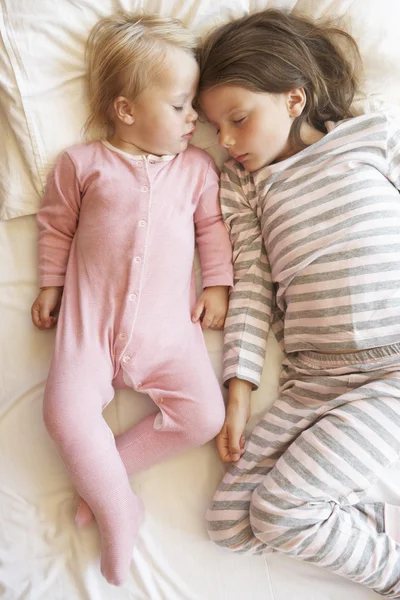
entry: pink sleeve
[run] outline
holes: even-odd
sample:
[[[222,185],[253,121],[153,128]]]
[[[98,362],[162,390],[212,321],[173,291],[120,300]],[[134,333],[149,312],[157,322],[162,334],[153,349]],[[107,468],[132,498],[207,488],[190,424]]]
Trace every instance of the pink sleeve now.
[[[73,162],[67,153],[62,153],[48,179],[41,208],[37,216],[37,220],[39,231],[39,287],[50,286],[63,286],[71,244],[77,228],[81,199],[79,184]]]
[[[194,216],[196,235],[196,240],[199,252],[202,270],[203,288],[214,286],[233,286],[232,248],[228,232],[222,220],[219,198],[219,176],[214,163],[210,160],[205,180],[197,207]]]

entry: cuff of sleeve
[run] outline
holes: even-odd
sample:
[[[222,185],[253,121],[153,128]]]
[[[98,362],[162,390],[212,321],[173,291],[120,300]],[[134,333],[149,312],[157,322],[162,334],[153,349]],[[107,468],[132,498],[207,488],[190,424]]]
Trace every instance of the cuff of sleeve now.
[[[203,277],[203,288],[217,286],[225,286],[230,288],[230,291],[233,287],[233,279],[231,274],[227,273],[223,273],[218,275]]]
[[[260,384],[260,380],[255,374],[249,375],[242,375],[236,372],[228,371],[230,372],[224,372],[222,381],[225,388],[228,388],[228,381],[234,377],[250,382],[253,386],[252,391],[256,391]]]
[[[55,276],[43,275],[39,277],[39,286],[40,288],[45,287],[50,287],[54,286],[56,287],[60,287],[64,286],[65,278],[65,276]]]

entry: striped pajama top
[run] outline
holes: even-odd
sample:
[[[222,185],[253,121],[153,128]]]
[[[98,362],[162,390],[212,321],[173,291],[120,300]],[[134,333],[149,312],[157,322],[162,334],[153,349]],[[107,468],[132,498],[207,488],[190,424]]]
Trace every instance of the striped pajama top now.
[[[337,123],[327,122],[328,132],[322,139],[287,159],[250,173],[242,165],[231,160],[224,165],[221,176],[221,200],[223,217],[232,240],[235,280],[225,327],[223,382],[235,376],[259,385],[264,360],[267,335],[270,325],[285,353],[309,350],[322,352],[356,350],[383,346],[400,341],[400,114],[396,109],[360,116]]]

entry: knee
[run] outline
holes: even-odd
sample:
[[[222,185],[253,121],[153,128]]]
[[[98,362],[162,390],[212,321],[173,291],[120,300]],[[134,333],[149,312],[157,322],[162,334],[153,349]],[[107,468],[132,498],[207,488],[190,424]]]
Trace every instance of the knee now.
[[[43,407],[43,418],[45,426],[50,436],[58,445],[66,443],[70,438],[79,435],[80,423],[79,412],[73,409],[70,402],[64,402],[64,398],[56,394],[45,393]]]
[[[221,401],[221,406],[217,403],[213,406],[209,404],[199,405],[197,410],[192,410],[190,414],[190,419],[187,425],[187,431],[188,435],[194,444],[200,446],[210,441],[216,437],[220,431],[224,422],[225,412],[223,403]]]

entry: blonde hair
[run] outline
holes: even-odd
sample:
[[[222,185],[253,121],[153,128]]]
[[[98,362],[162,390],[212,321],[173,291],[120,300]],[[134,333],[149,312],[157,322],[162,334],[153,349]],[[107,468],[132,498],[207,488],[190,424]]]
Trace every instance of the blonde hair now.
[[[101,133],[112,134],[114,129],[113,122],[113,102],[119,95],[134,100],[161,73],[168,48],[177,48],[188,52],[195,56],[198,43],[197,37],[177,19],[148,14],[138,14],[120,11],[114,15],[102,19],[91,29],[86,48],[86,56],[88,67],[88,86],[90,113],[84,128],[86,133],[91,129],[100,130]]]
[[[252,91],[276,94],[285,93],[296,88],[304,88],[306,95],[306,105],[301,115],[295,119],[291,132],[291,140],[304,147],[300,134],[301,125],[304,121],[319,130],[325,132],[325,120],[335,121],[354,116],[351,105],[358,87],[362,66],[357,44],[350,34],[327,23],[313,23],[306,18],[279,10],[268,9],[225,24],[214,31],[207,37],[198,53],[200,72],[199,93],[222,84],[242,86]],[[345,49],[340,46],[344,41]]]

